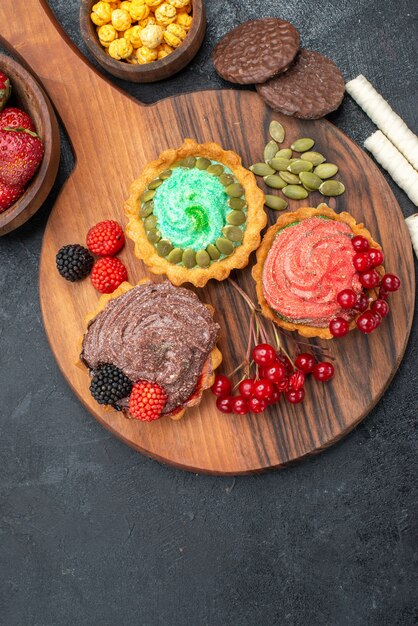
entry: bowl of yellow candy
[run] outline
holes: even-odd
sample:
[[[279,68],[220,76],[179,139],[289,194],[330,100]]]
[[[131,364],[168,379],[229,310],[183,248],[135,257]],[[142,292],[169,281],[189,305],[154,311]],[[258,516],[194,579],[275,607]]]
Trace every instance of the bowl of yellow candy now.
[[[116,77],[138,83],[153,82],[170,77],[185,67],[194,57],[202,44],[206,27],[206,18],[203,0],[141,0],[117,1],[103,0],[96,2],[92,0],[82,0],[80,8],[80,18],[81,30],[86,46],[103,68]]]

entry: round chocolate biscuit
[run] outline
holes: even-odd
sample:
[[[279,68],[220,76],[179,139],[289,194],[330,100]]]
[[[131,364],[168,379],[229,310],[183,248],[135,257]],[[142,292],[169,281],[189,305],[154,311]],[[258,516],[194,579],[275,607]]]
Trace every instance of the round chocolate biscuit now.
[[[214,50],[213,59],[216,71],[224,79],[234,83],[245,84],[263,83],[277,74],[287,69],[297,54],[300,44],[300,35],[296,28],[289,22],[275,18],[264,18],[245,22],[229,32],[217,45]]]
[[[345,83],[342,74],[333,61],[315,51],[302,49],[293,65],[285,72],[263,84],[256,85],[257,91],[263,99],[273,110],[302,119],[316,119],[322,117],[338,108],[342,101],[344,94]]]

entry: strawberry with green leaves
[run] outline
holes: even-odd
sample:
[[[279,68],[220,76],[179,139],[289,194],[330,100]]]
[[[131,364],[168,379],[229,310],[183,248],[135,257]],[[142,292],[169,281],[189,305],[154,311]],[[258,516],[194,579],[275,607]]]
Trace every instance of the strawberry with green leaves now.
[[[0,181],[0,214],[7,209],[13,204],[14,204],[19,197],[25,192],[22,186],[16,185],[6,185]]]
[[[24,186],[32,179],[42,160],[43,154],[43,147],[42,142],[36,132],[20,127],[15,128],[8,126],[0,128],[0,153],[2,157],[0,161],[0,181],[7,185]]]

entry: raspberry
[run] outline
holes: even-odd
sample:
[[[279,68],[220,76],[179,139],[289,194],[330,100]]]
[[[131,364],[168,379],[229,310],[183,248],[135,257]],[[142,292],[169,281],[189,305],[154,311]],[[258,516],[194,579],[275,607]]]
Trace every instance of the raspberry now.
[[[162,411],[167,401],[167,396],[163,388],[156,383],[152,383],[148,381],[140,380],[133,386],[129,401],[129,412],[132,418],[143,421],[151,422],[161,417]]]
[[[82,279],[87,276],[90,272],[94,262],[94,259],[88,250],[79,244],[65,245],[59,250],[56,256],[56,264],[58,271],[62,277],[71,282],[74,282]]]
[[[92,283],[96,290],[102,293],[112,293],[122,282],[126,281],[128,277],[126,268],[119,259],[112,257],[103,257],[96,261],[92,269],[91,278]]]
[[[89,230],[87,236],[87,246],[92,253],[101,256],[113,256],[121,250],[125,243],[125,239],[123,231],[121,227],[117,222],[111,220],[107,220],[98,223]]]

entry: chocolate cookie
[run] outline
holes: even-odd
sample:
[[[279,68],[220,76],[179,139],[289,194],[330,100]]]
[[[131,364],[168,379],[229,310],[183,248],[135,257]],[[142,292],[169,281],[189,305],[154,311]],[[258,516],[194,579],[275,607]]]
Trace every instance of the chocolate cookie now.
[[[234,83],[245,84],[263,83],[277,74],[287,69],[292,62],[299,49],[300,43],[300,35],[296,28],[289,22],[275,18],[266,18],[245,22],[228,33],[217,45],[214,51],[213,59],[216,71],[224,79]]]
[[[340,70],[331,60],[317,52],[302,49],[294,64],[290,67],[288,71],[270,80],[266,83],[256,85],[257,91],[264,100],[273,110],[302,119],[316,119],[324,116],[337,108],[341,104],[344,94],[345,82]]]

